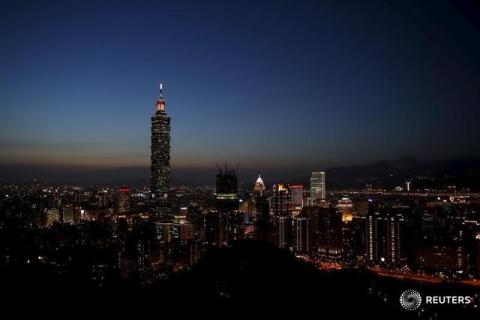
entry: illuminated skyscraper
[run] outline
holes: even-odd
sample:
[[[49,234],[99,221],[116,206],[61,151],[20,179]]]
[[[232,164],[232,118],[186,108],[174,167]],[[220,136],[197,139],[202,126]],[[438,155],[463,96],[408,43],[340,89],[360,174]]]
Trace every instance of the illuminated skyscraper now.
[[[106,190],[101,190],[97,195],[98,202],[98,206],[99,208],[103,208],[108,207],[108,194]]]
[[[336,260],[341,258],[342,250],[342,230],[343,226],[342,221],[342,212],[334,208],[314,208],[318,221],[317,230],[312,231],[318,231],[318,252],[321,257],[330,260]]]
[[[153,201],[153,206],[151,216],[154,220],[164,220],[169,218],[169,210],[167,198],[168,197],[170,174],[170,118],[165,111],[165,101],[163,95],[163,91],[162,84],[160,84],[160,95],[156,103],[156,111],[153,117],[151,117],[151,190]]]
[[[203,232],[202,239],[203,243],[208,245],[215,246],[219,246],[224,245],[225,239],[225,233],[224,228],[220,214],[217,210],[210,210],[203,215]]]
[[[292,242],[292,218],[289,216],[275,216],[276,229],[276,233],[275,237],[277,242],[276,243],[277,247],[283,249],[290,249]]]
[[[116,210],[117,214],[123,214],[129,212],[130,208],[130,189],[127,187],[122,187],[118,189],[116,197]]]
[[[238,183],[236,174],[234,170],[229,168],[225,165],[224,169],[219,168],[219,172],[216,178],[216,199],[217,209],[221,212],[225,212],[235,210],[237,210],[239,205],[238,201]]]
[[[295,252],[302,253],[309,253],[309,221],[308,217],[300,215],[293,219],[293,247]]]
[[[289,185],[283,184],[275,184],[273,187],[273,192],[271,200],[271,209],[274,216],[286,216],[290,217],[292,212],[292,198],[291,191]]]
[[[295,184],[293,185],[289,185],[290,191],[291,191],[292,205],[292,215],[297,216],[300,212],[303,206],[303,199],[304,189],[303,185],[299,184]]]
[[[262,196],[264,193],[266,189],[266,187],[263,181],[263,180],[260,175],[259,175],[255,183],[254,188],[254,194],[260,196]]]
[[[366,255],[369,263],[378,264],[384,264],[395,265],[400,263],[405,260],[404,246],[405,240],[405,218],[403,214],[390,212],[391,209],[387,210],[371,210],[367,216],[366,235]]]
[[[79,205],[81,201],[81,192],[80,188],[74,188],[73,191],[73,197],[74,199],[73,204],[75,205]]]
[[[292,210],[292,203],[291,192],[289,186],[284,184],[274,184],[273,189],[270,207],[274,218],[274,230],[273,239],[279,248],[290,249],[292,241],[292,220],[291,216]]]
[[[254,185],[253,196],[254,203],[255,207],[254,209],[255,215],[255,236],[257,240],[269,240],[270,238],[271,225],[270,216],[270,211],[269,200],[266,194],[266,188],[265,184],[260,175],[259,175]]]
[[[238,188],[238,182],[236,174],[234,170],[229,168],[225,165],[224,169],[219,168],[219,171],[216,177],[216,207],[219,213],[220,225],[220,244],[225,245],[235,240],[239,240],[243,231],[243,221],[237,211],[239,207]]]
[[[310,197],[311,205],[315,205],[319,202],[317,201],[325,200],[326,189],[325,182],[325,172],[312,172],[312,175],[310,181]]]
[[[66,205],[62,210],[62,222],[67,224],[71,224],[75,223],[75,211],[73,206],[71,205]]]

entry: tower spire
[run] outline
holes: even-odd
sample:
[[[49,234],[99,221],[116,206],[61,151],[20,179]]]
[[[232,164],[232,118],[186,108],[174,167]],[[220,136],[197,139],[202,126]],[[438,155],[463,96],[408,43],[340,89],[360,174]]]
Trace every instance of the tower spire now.
[[[159,87],[159,98],[157,99],[156,106],[157,111],[165,111],[165,102],[163,94],[163,82],[160,82]]]

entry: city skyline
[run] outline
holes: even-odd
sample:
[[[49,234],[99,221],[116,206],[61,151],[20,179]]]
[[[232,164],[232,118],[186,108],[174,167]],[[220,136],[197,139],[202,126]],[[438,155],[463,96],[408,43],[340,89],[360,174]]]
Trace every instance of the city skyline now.
[[[303,0],[115,1],[9,1],[0,1],[0,31],[6,44],[0,51],[0,193],[0,275],[7,315],[25,311],[67,315],[78,309],[87,313],[162,314],[168,310],[222,311],[279,314],[291,311],[317,316],[358,317],[364,319],[402,318],[415,320],[477,319],[480,308],[480,158],[478,122],[480,118],[480,5],[470,0],[367,0]]]
[[[410,155],[425,161],[480,156],[478,149],[473,147],[479,135],[476,125],[480,97],[476,89],[480,80],[478,59],[478,26],[463,7],[446,2],[420,4],[385,3],[374,1],[366,5],[349,2],[339,5],[334,3],[284,2],[276,7],[269,1],[247,6],[215,2],[207,9],[187,1],[177,5],[143,2],[137,7],[106,2],[90,13],[88,3],[24,4],[3,2],[5,35],[12,45],[2,50],[0,82],[5,91],[0,99],[2,132],[0,143],[1,164],[26,171],[47,165],[82,171],[87,168],[148,167],[149,149],[148,129],[143,122],[150,117],[152,101],[159,81],[165,81],[175,127],[172,131],[172,168],[213,168],[216,162],[238,163],[249,170],[279,170],[296,167],[301,173],[344,165],[358,165]],[[22,24],[24,20],[36,28],[36,37],[31,37]],[[355,17],[349,9],[359,10],[371,19]],[[436,37],[440,29],[449,37]],[[435,51],[442,46],[442,55]],[[157,19],[156,11],[164,13]]]

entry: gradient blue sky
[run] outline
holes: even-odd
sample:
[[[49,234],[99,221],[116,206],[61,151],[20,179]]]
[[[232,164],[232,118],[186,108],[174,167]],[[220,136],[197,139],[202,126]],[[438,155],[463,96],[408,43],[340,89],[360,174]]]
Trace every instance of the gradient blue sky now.
[[[2,42],[0,49],[0,162],[11,163],[86,166],[141,166],[149,164],[149,130],[160,80],[164,81],[168,112],[172,118],[172,165],[179,167],[212,167],[217,162],[227,161],[251,168],[293,166],[312,168],[363,163],[409,155],[428,160],[480,155],[478,122],[480,118],[480,27],[461,10],[446,1],[255,1],[0,1],[0,31]]]

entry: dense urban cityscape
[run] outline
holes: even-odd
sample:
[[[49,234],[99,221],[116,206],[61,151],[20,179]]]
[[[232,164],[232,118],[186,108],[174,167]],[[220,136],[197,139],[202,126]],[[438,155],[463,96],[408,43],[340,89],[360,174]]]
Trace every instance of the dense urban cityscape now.
[[[2,263],[42,263],[54,267],[60,272],[67,267],[72,247],[98,243],[95,248],[108,255],[92,264],[91,280],[98,286],[102,286],[103,273],[113,268],[126,275],[131,267],[145,271],[145,276],[163,274],[188,268],[198,260],[203,250],[210,246],[227,246],[238,240],[265,240],[323,269],[367,268],[384,276],[417,278],[422,281],[440,282],[449,281],[480,285],[480,218],[479,214],[480,194],[476,192],[446,190],[415,190],[410,180],[404,186],[389,190],[371,188],[357,191],[326,191],[325,172],[313,172],[309,188],[301,184],[288,184],[276,183],[267,188],[261,176],[252,180],[252,190],[240,190],[234,169],[219,168],[216,187],[177,186],[169,188],[164,203],[157,205],[148,187],[47,186],[36,180],[30,184],[2,186]],[[165,273],[148,273],[162,269]],[[160,216],[156,213],[159,208],[164,211]]]
[[[166,317],[171,308],[177,318],[187,311],[202,316],[284,317],[293,312],[293,317],[427,320],[478,319],[480,312],[480,112],[480,2],[473,0],[364,0],[296,0],[60,1],[1,0],[0,7],[1,34],[4,44],[0,50],[0,284],[3,293],[0,304],[4,315],[45,317],[104,316]]]
[[[328,172],[313,171],[308,184],[274,181],[266,184],[260,174],[251,179],[250,188],[240,187],[235,169],[225,164],[217,167],[216,186],[170,186],[170,118],[166,112],[166,104],[161,83],[160,93],[151,122],[151,186],[85,186],[47,185],[35,179],[21,184],[4,184],[1,189],[1,264],[5,267],[24,265],[43,266],[61,278],[76,277],[92,288],[110,287],[112,282],[127,280],[139,287],[146,287],[194,267],[210,248],[227,248],[243,241],[257,241],[270,244],[323,271],[353,270],[369,273],[381,278],[391,278],[435,285],[456,284],[474,288],[480,288],[480,193],[466,188],[457,189],[456,185],[446,185],[433,189],[418,189],[416,183],[426,177],[413,177],[390,190],[371,184],[360,190],[329,191],[326,184]],[[479,297],[476,293],[474,299],[467,307],[470,312],[479,308]],[[228,289],[221,289],[215,295],[228,300]],[[420,316],[432,317],[431,312]]]

